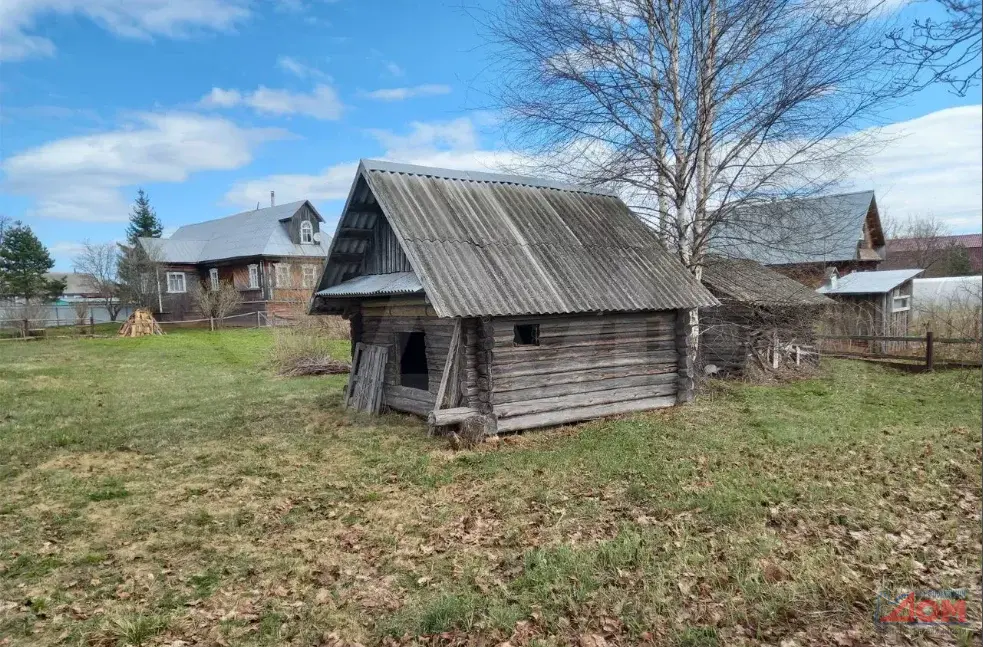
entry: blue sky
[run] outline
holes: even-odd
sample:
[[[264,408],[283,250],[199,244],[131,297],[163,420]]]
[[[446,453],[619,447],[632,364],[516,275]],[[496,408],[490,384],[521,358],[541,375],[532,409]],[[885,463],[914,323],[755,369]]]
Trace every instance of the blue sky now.
[[[280,202],[310,197],[328,221],[334,221],[359,157],[380,157],[454,167],[489,168],[512,159],[499,138],[494,114],[486,110],[491,51],[483,45],[477,25],[460,3],[334,0],[3,0],[0,9],[0,141],[0,214],[26,221],[52,250],[58,269],[68,270],[80,240],[104,241],[122,238],[129,205],[138,186],[144,186],[167,229],[267,204],[271,188]],[[936,86],[889,110],[883,117],[891,143],[861,166],[853,180],[857,187],[877,189],[879,204],[893,216],[933,214],[947,220],[956,232],[980,231],[981,204],[981,101],[979,89],[962,99]],[[930,9],[920,5],[902,10],[901,18]]]

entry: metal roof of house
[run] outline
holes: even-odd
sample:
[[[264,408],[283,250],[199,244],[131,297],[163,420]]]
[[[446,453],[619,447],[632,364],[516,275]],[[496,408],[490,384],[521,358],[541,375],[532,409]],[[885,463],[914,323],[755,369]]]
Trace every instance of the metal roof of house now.
[[[374,200],[391,227],[436,312],[441,317],[658,310],[717,305],[717,301],[678,260],[663,249],[652,230],[632,214],[619,198],[599,191],[520,176],[467,172],[362,160],[337,232],[353,226],[363,227],[364,205]],[[357,270],[359,261],[345,261],[352,255],[336,249],[337,235],[319,286],[322,291],[341,282],[346,272]]]
[[[829,299],[798,282],[762,265],[758,262],[744,259],[730,259],[717,256],[708,256],[705,260],[702,278],[704,283],[719,297],[732,299],[739,302],[752,305],[791,306],[809,306],[830,304]]]
[[[823,263],[856,260],[880,260],[881,256],[872,250],[863,250],[863,259],[858,252],[858,243],[863,237],[865,220],[870,209],[877,209],[873,190],[803,199],[788,199],[740,207],[718,227],[711,245],[714,251],[729,257],[749,259],[771,265],[802,263]]]
[[[983,247],[983,234],[965,234],[963,235],[941,236],[930,238],[903,238],[891,239],[887,241],[887,253],[926,250],[940,250],[952,247],[960,247],[968,249]]]
[[[922,269],[854,272],[838,278],[835,287],[824,285],[817,289],[817,292],[825,294],[880,294],[888,292],[907,281],[922,273]]]
[[[322,235],[322,242],[311,245],[293,244],[286,226],[283,222],[293,217],[304,205],[308,205],[320,222],[324,220],[308,201],[304,200],[275,206],[248,211],[217,219],[180,227],[168,238],[141,238],[140,242],[148,251],[155,254],[161,262],[184,263],[195,263],[240,257],[263,256],[283,257],[296,256],[304,257],[323,256],[327,254],[328,246]]]
[[[77,273],[73,272],[69,273],[49,272],[44,275],[46,279],[51,280],[65,281],[65,288],[62,293],[63,296],[74,296],[97,295],[100,291],[96,283],[94,278],[91,274]]]
[[[421,293],[424,289],[422,284],[414,272],[397,272],[399,273],[365,275],[354,278],[318,292],[317,296],[382,296]]]

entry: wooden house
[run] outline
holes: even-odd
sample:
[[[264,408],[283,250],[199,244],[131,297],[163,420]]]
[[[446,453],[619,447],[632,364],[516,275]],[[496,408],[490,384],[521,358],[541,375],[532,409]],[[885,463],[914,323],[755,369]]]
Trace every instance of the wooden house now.
[[[886,243],[874,191],[862,191],[851,193],[769,201],[736,207],[715,230],[711,246],[717,254],[728,257],[754,260],[812,288],[820,287],[829,268],[835,268],[840,275],[853,271],[875,271],[884,259]]]
[[[830,299],[772,269],[750,260],[710,256],[705,259],[702,282],[720,302],[721,306],[700,309],[700,324],[699,365],[707,374],[742,375],[752,368],[764,371],[796,368],[817,363],[816,326],[824,308],[832,304]]]
[[[169,238],[139,238],[139,244],[158,266],[156,281],[159,288],[158,317],[165,322],[195,317],[188,293],[194,283],[204,283],[209,289],[217,289],[221,282],[230,282],[242,293],[242,312],[284,313],[307,302],[311,291],[320,275],[328,247],[326,237],[322,237],[321,227],[323,218],[309,201],[304,200],[244,212],[226,217],[179,227]]]
[[[854,272],[841,277],[835,271],[831,271],[828,280],[816,291],[828,296],[838,303],[830,319],[830,333],[838,335],[857,335],[902,336],[907,335],[912,316],[913,279],[922,273],[922,269],[908,269],[865,272]]]
[[[448,170],[362,160],[337,227],[323,275],[311,303],[311,313],[341,314],[350,320],[354,355],[347,399],[358,408],[373,411],[381,407],[428,416],[434,427],[481,420],[487,433],[514,431],[667,406],[692,398],[690,310],[717,303],[680,262],[664,250],[651,229],[633,215],[619,198],[599,191],[517,176]]]

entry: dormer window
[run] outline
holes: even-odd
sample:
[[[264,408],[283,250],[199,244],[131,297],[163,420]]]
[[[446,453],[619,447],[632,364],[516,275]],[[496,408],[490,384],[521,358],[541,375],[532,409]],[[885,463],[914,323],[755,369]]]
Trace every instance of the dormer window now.
[[[300,238],[301,244],[314,244],[314,237],[313,224],[309,221],[306,220],[301,222],[300,231]]]

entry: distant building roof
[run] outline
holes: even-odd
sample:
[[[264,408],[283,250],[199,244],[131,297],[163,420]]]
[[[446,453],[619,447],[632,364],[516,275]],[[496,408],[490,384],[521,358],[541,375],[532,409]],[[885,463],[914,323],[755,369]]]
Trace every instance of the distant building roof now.
[[[339,222],[339,232],[365,210],[365,201],[374,196],[434,309],[441,317],[658,310],[716,305],[717,301],[680,262],[663,249],[651,228],[634,216],[620,199],[601,191],[519,176],[459,171],[364,160],[360,164],[348,203]],[[318,290],[331,289],[357,270],[362,260],[348,252],[337,252],[332,247]]]
[[[901,270],[875,271],[854,272],[838,278],[834,288],[827,284],[817,289],[817,292],[825,294],[879,294],[886,293],[923,272],[920,268]]]
[[[46,273],[45,276],[48,280],[54,280],[65,281],[66,286],[63,292],[63,296],[95,296],[99,294],[99,290],[96,285],[94,277],[90,274],[74,273]]]
[[[983,234],[966,234],[964,235],[942,236],[930,239],[926,238],[900,238],[888,240],[886,245],[888,253],[897,252],[918,251],[926,249],[943,249],[949,247],[960,247],[968,249],[983,247]]]
[[[718,297],[727,298],[750,305],[777,306],[802,306],[823,305],[831,302],[828,298],[792,279],[755,261],[743,259],[730,259],[717,256],[709,256],[705,261],[703,272],[703,281]]]
[[[865,222],[869,211],[877,212],[874,191],[859,192],[800,199],[779,200],[736,208],[734,214],[718,227],[711,244],[712,250],[725,256],[751,259],[769,265],[805,263],[824,263],[857,260],[880,260],[881,256],[876,251],[868,249],[859,250],[858,243],[863,239]],[[875,241],[874,248],[883,244],[883,239]]]
[[[320,242],[310,245],[295,244],[291,239],[285,223],[307,204],[320,223],[323,219],[309,202],[305,200],[240,213],[217,219],[180,227],[168,238],[141,238],[139,242],[162,262],[181,263],[196,263],[242,257],[262,256],[283,257],[296,256],[307,257],[327,255],[328,245],[323,236]]]

